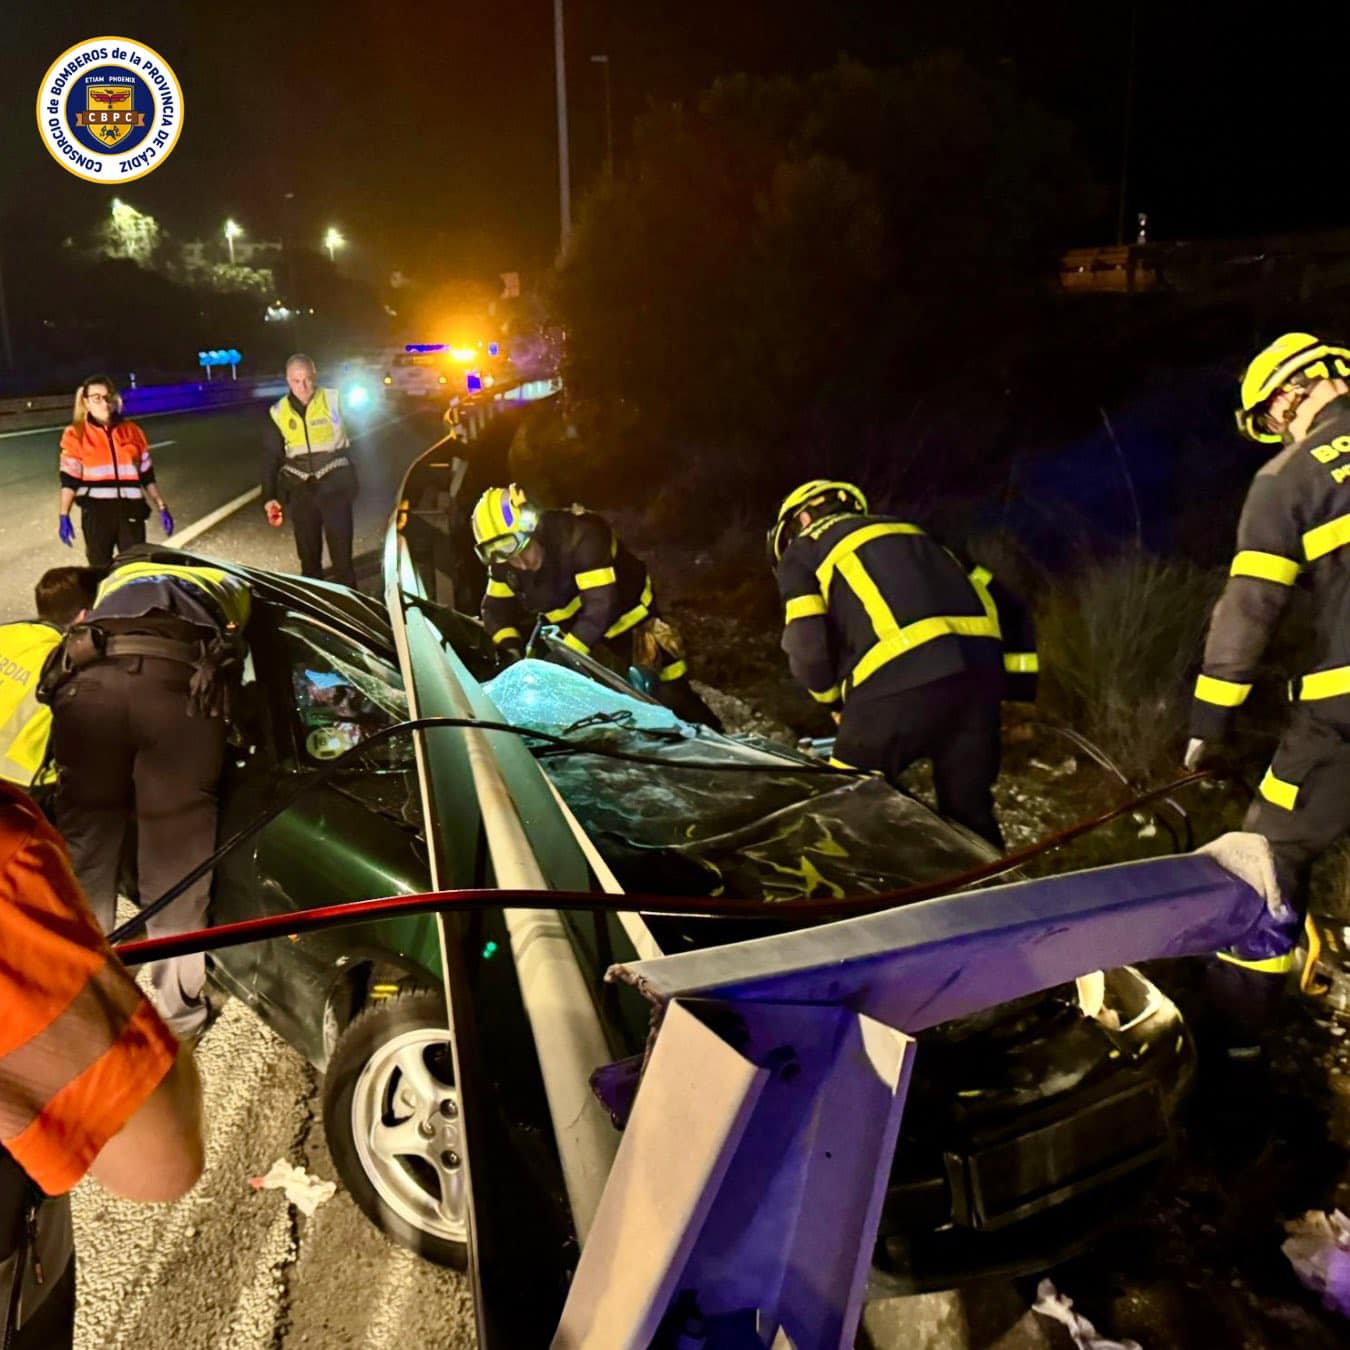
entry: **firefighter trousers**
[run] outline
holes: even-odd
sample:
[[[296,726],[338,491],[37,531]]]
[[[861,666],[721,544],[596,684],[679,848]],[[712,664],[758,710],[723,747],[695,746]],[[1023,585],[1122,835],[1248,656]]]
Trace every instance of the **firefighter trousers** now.
[[[683,639],[674,627],[658,615],[652,615],[628,631],[606,642],[621,673],[627,676],[629,667],[633,665],[656,676],[650,694],[684,721],[707,726],[716,731],[723,731],[723,724],[716,714],[694,690],[688,677]]]
[[[69,844],[72,866],[105,933],[114,926],[121,859],[131,822],[137,829],[137,887],[142,904],[154,901],[215,850],[218,784],[223,763],[226,729],[224,718],[189,716],[187,664],[154,658],[112,658],[83,668],[58,690],[53,702],[52,750],[59,773],[56,808],[58,826]],[[150,975],[157,1002],[170,1028],[182,1038],[201,1030],[206,1018],[204,957],[200,953],[153,964]],[[211,879],[208,872],[147,925],[150,937],[192,930],[206,925]]]
[[[951,676],[892,693],[853,695],[846,704],[834,749],[834,759],[851,767],[881,771],[896,786],[902,773],[918,759],[931,759],[939,813],[977,833],[1002,852],[1005,844],[993,810],[992,787],[1000,769],[1003,674],[999,670],[967,669]]]

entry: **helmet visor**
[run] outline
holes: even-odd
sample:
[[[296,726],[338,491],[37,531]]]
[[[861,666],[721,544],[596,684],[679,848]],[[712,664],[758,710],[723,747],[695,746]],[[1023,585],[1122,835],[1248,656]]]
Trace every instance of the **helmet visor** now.
[[[475,550],[481,561],[488,564],[505,561],[519,553],[528,542],[528,536],[511,532],[475,543]]]

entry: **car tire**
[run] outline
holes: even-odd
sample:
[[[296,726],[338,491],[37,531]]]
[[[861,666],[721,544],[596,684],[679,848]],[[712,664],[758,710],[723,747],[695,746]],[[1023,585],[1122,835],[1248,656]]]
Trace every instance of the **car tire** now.
[[[322,1095],[323,1124],[329,1148],[341,1180],[365,1214],[399,1244],[436,1263],[463,1270],[467,1264],[467,1179],[463,1165],[460,1122],[443,997],[430,989],[405,989],[393,997],[368,1004],[348,1025],[336,1043],[324,1079]]]

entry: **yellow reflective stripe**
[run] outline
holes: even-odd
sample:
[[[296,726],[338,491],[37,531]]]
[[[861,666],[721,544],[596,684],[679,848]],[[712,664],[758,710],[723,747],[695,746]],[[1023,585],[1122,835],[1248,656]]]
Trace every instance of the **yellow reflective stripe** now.
[[[572,649],[582,654],[589,654],[590,646],[570,632],[563,635],[562,640],[563,644]]]
[[[829,611],[824,596],[815,594],[790,598],[786,605],[786,622],[790,623],[798,619],[825,615]]]
[[[506,627],[495,631],[492,636],[492,641],[497,644],[513,639],[520,641],[522,636],[519,629],[512,627]]]
[[[862,527],[853,531],[834,545],[816,570],[822,594],[828,600],[830,586],[836,569],[844,558],[852,556],[860,547],[874,539],[890,535],[921,535],[925,532],[917,526],[898,522],[874,524]]]
[[[1223,707],[1239,707],[1246,699],[1252,686],[1203,675],[1196,677],[1195,698],[1200,701]]]
[[[1302,540],[1306,560],[1311,562],[1350,542],[1350,513],[1303,533]]]
[[[839,769],[857,771],[856,766],[831,756],[827,761],[830,766]]]
[[[574,580],[580,590],[590,589],[612,584],[617,581],[615,569],[611,566],[575,574]]]
[[[1287,586],[1295,583],[1300,570],[1299,563],[1280,555],[1254,550],[1242,550],[1235,556],[1230,569],[1230,576],[1260,579]]]
[[[240,629],[246,624],[251,611],[251,594],[246,583],[222,569],[205,566],[186,566],[145,561],[128,563],[117,567],[99,586],[95,601],[96,605],[118,590],[141,581],[170,579],[181,581],[198,590],[217,606],[220,618]]]
[[[618,636],[648,617],[653,598],[653,589],[650,576],[648,573],[638,604],[621,616],[606,631],[605,636],[610,638]]]
[[[978,588],[986,587],[993,579],[993,575],[990,570],[981,565],[973,568],[969,575],[970,581]]]
[[[1300,701],[1318,700],[1350,693],[1350,667],[1341,667],[1321,671],[1313,672],[1302,677],[1298,683]]]
[[[565,607],[545,612],[544,618],[553,623],[559,623],[571,617],[580,610],[582,603],[581,595],[577,595]]]
[[[1004,668],[1007,673],[1039,673],[1038,653],[1032,652],[1028,653],[1022,652],[1004,652]]]
[[[1216,953],[1219,959],[1249,970],[1261,973],[1284,974],[1293,969],[1297,960],[1295,951],[1291,950],[1287,953],[1277,956],[1256,960],[1247,960],[1225,952]]]
[[[960,636],[998,639],[1000,635],[997,622],[989,619],[970,616],[940,616],[918,621],[903,628],[896,635],[874,645],[857,663],[850,674],[850,683],[854,688],[888,662],[935,639],[946,636]]]
[[[1260,795],[1273,804],[1291,812],[1295,809],[1299,790],[1298,786],[1280,779],[1274,774],[1273,767],[1268,770],[1259,787]]]
[[[823,704],[830,704],[839,700],[841,691],[839,685],[835,685],[824,691],[809,690],[811,697],[816,701]]]
[[[493,598],[511,598],[516,594],[508,583],[491,578],[487,582],[486,595]]]
[[[687,661],[680,659],[660,669],[658,677],[661,682],[672,682],[687,675]]]

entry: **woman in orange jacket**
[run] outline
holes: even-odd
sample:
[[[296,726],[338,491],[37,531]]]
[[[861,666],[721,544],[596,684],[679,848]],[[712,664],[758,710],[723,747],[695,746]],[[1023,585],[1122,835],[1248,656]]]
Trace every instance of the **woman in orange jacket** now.
[[[63,433],[60,446],[60,504],[59,537],[69,548],[74,546],[75,530],[69,514],[73,503],[80,503],[87,560],[91,566],[110,566],[114,553],[145,541],[145,522],[150,510],[146,499],[156,507],[165,536],[173,535],[174,523],[156,480],[147,440],[139,425],[121,417],[122,401],[113,381],[103,374],[88,377],[76,392],[72,424]]]

